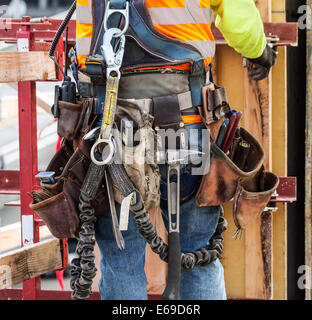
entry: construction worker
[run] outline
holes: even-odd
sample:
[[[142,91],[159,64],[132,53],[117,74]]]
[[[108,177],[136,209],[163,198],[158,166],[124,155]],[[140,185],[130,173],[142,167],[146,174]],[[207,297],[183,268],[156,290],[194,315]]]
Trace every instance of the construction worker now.
[[[253,0],[145,0],[131,1],[131,5],[153,33],[173,44],[183,44],[185,48],[199,52],[204,63],[203,69],[204,81],[210,78],[210,67],[215,51],[214,37],[210,30],[214,12],[216,26],[222,33],[228,44],[255,65],[249,75],[255,80],[261,80],[268,76],[271,68],[275,63],[276,54],[267,44],[261,18]],[[112,300],[117,299],[124,300],[131,299],[136,300],[147,299],[146,278],[144,270],[146,241],[140,236],[132,216],[130,216],[128,230],[123,233],[127,249],[121,251],[117,248],[112,231],[110,216],[98,217],[96,228],[96,239],[101,252],[101,271],[100,292],[102,299]],[[186,58],[182,63],[161,63],[163,57],[137,48],[136,43],[129,40],[128,44],[132,49],[125,53],[127,69],[131,71],[131,66],[136,71],[130,80],[122,75],[119,95],[124,98],[152,98],[156,95],[163,96],[184,92],[185,86],[179,79],[192,70]],[[181,205],[181,220],[180,231],[181,249],[188,252],[207,246],[216,229],[221,210],[220,206],[214,207],[197,207],[195,203],[195,194],[200,184],[201,176],[190,175],[190,166],[181,166],[181,198],[185,200]],[[188,300],[199,299],[209,300],[214,299],[221,300],[226,298],[223,268],[218,259],[205,266],[196,266],[193,270],[182,271],[181,279],[180,298]],[[79,66],[83,71],[86,67],[86,60],[95,47],[93,39],[98,27],[95,21],[97,16],[104,16],[104,1],[90,0],[77,0],[77,41],[76,46]],[[186,130],[200,130],[204,127],[198,113],[193,109],[182,115]],[[161,197],[163,201],[167,200],[165,175],[162,169]],[[193,107],[201,104],[200,92],[194,88],[192,95]],[[141,44],[148,40],[141,31],[133,26],[134,34],[138,35]],[[198,138],[189,135],[190,148],[198,148]],[[93,94],[104,101],[105,93],[95,86]],[[168,214],[166,208],[161,208],[165,224],[168,227]],[[157,76],[167,74],[176,82],[171,83]],[[110,5],[121,8],[124,1],[110,1]],[[144,82],[139,78],[144,76]],[[151,37],[147,32],[146,37]],[[149,71],[152,77],[148,77]]]

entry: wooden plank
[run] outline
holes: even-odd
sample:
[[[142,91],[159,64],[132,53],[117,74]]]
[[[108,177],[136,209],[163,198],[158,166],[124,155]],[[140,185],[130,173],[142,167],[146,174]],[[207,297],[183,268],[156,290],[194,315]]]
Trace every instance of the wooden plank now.
[[[276,43],[281,46],[297,46],[298,44],[298,24],[296,23],[278,23],[264,22],[264,31],[267,36],[273,35],[277,36],[280,40]],[[221,32],[213,25],[212,26],[212,32],[218,45],[226,45],[227,43],[225,39],[223,37]]]
[[[246,297],[251,298],[270,299],[272,294],[272,218],[270,214],[263,214],[260,218],[248,225],[245,231],[246,263],[245,275],[246,281]],[[271,76],[267,79],[256,82],[252,80],[248,77],[248,71],[246,68],[244,77],[245,93],[245,106],[244,111],[246,116],[244,119],[244,125],[247,130],[256,137],[258,141],[262,144],[265,154],[265,166],[266,170],[271,170],[271,165],[272,161],[271,154],[272,146],[271,131]],[[262,19],[266,22],[271,20],[271,0],[262,1],[256,0],[255,2],[260,12]]]
[[[297,24],[295,23],[288,23],[287,25],[280,23],[272,23],[268,22],[264,24],[264,29],[266,34],[269,35],[270,34],[279,35],[280,40],[279,45],[289,45],[296,46],[298,41]],[[36,29],[34,36],[36,41],[52,41],[59,26],[62,20],[58,20],[50,19],[49,22],[52,25],[44,24],[36,24],[31,27],[32,30]],[[4,24],[2,19],[0,19],[0,39],[4,41],[16,41],[16,32],[20,29],[21,25],[21,19],[12,19],[10,24],[10,28],[1,28]],[[72,19],[69,23],[69,43],[71,44],[75,42],[76,30],[76,21]],[[226,42],[221,33],[213,24],[212,29],[217,44],[226,45]],[[51,31],[46,31],[49,29]]]
[[[42,81],[57,80],[56,69],[54,62],[49,58],[48,52],[0,52],[0,83],[14,82],[23,81]]]
[[[287,69],[286,48],[278,47],[278,57],[276,65],[272,68],[272,166],[273,172],[280,176],[287,176],[287,88]],[[287,204],[278,204],[278,211],[273,216],[273,283],[273,299],[287,299]],[[272,3],[272,18],[273,22],[284,22],[286,18],[285,0],[274,0]]]
[[[257,298],[261,299],[268,298],[269,292],[265,293],[265,283],[269,283],[265,279],[264,269],[265,267],[262,255],[261,238],[261,230],[266,230],[269,232],[270,228],[261,227],[261,219],[257,219],[257,220],[248,225],[245,231],[246,262],[246,296],[249,298]],[[248,74],[248,70],[245,70],[244,82],[245,86],[245,106],[244,110],[245,114],[244,123],[244,127],[264,146],[264,140],[268,135],[268,119],[263,116],[268,114],[267,101],[261,101],[259,97],[268,97],[267,86],[260,87],[259,84],[249,79]],[[266,167],[268,167],[268,148],[264,147],[266,158]],[[266,265],[266,271],[270,273],[267,275],[271,278],[270,271]],[[271,223],[268,219],[266,222]]]
[[[5,251],[16,249],[21,247],[21,223],[19,222],[0,228],[0,253],[7,252]],[[47,226],[45,225],[40,227],[39,231],[40,235],[40,240],[43,240],[48,238],[52,236]]]
[[[39,276],[53,270],[60,269],[62,266],[62,258],[60,240],[54,238],[54,239],[43,241],[45,242],[40,242],[25,248],[19,249],[11,253],[0,255],[0,267],[1,273],[0,290],[4,289],[9,287]]]
[[[231,237],[237,229],[234,223],[233,216],[233,203],[229,202],[224,205],[225,217],[228,222],[228,229],[224,234],[224,249],[223,256],[221,260],[224,268],[224,272],[227,296],[231,298],[245,298],[245,260],[244,233],[242,240],[239,239],[235,240]],[[244,90],[242,60],[241,56],[233,49],[228,46],[217,45],[216,58],[217,64],[214,73],[214,79],[217,85],[225,86],[229,102],[233,109],[243,112],[243,118],[245,117],[244,110]]]

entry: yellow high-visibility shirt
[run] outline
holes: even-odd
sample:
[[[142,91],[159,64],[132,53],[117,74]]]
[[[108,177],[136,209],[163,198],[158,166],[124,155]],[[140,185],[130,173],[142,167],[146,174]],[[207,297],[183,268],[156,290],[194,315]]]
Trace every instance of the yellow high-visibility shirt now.
[[[216,15],[215,25],[222,33],[227,43],[246,58],[257,58],[261,56],[265,48],[267,42],[264,32],[263,23],[259,12],[255,5],[254,0],[211,0],[211,8]]]

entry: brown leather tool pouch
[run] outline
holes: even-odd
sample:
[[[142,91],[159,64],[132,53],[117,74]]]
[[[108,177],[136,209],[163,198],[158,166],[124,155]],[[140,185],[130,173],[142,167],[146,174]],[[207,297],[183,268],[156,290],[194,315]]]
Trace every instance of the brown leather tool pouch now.
[[[279,184],[279,180],[277,176],[270,172],[260,171],[256,176],[251,179],[248,179],[239,181],[238,187],[234,199],[234,204],[233,213],[234,221],[239,230],[244,229],[248,224],[256,219],[261,215]]]
[[[210,163],[210,168],[207,174],[203,176],[201,184],[196,196],[196,202],[197,206],[217,206],[232,199],[234,197],[239,181],[255,176],[262,166],[264,159],[264,153],[262,148],[255,138],[251,135],[243,128],[239,128],[240,139],[244,140],[251,146],[247,157],[245,167],[241,169],[213,142],[211,146],[211,152]]]
[[[56,184],[52,185],[40,183],[41,190],[33,191],[33,202],[30,206],[46,224],[53,235],[57,238],[74,238],[78,236],[80,226],[79,213],[79,199],[82,185],[90,164],[90,160],[87,155],[91,148],[90,144],[86,141],[82,141],[80,146],[71,157],[68,161],[61,175],[57,179]],[[109,204],[105,185],[103,184],[100,188],[95,199],[90,203],[95,210],[95,215],[99,216],[109,212]],[[48,167],[53,168],[56,164],[50,163]]]
[[[70,196],[66,192],[62,192],[52,197],[38,203],[34,203],[30,205],[30,208],[37,213],[40,218],[45,222],[53,236],[60,239],[65,238],[74,238],[78,236],[79,224],[80,226],[79,218],[74,204]]]
[[[81,115],[83,110],[83,105],[82,101],[76,104],[71,103],[62,101],[60,101],[58,106],[59,110],[59,115],[57,128],[57,132],[59,136],[67,139],[68,140],[73,140],[79,131]]]
[[[59,110],[59,116],[58,121],[57,132],[59,136],[71,141],[84,134],[88,131],[89,127],[87,124],[90,124],[92,121],[91,117],[93,113],[93,103],[94,99],[84,98],[76,104],[60,101],[58,106]]]
[[[55,172],[55,176],[57,177],[61,175],[66,165],[73,154],[74,153],[72,144],[69,141],[63,140],[61,148],[57,151],[46,169],[46,171],[53,172]]]
[[[82,141],[80,146],[75,153],[76,157],[72,163],[67,169],[65,174],[63,191],[64,190],[70,195],[74,202],[78,211],[79,200],[81,189],[91,161],[89,157],[90,157],[91,144],[87,141]],[[91,201],[91,204],[95,211],[95,216],[102,216],[109,212],[109,206],[107,193],[104,181],[100,187],[94,200]]]

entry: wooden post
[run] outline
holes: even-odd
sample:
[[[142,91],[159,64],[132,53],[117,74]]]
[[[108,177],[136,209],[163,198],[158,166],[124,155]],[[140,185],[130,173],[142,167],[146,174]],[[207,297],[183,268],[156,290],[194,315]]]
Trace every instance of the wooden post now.
[[[306,156],[305,175],[306,179],[305,184],[305,263],[309,270],[312,268],[312,126],[311,122],[312,116],[312,92],[311,88],[312,84],[312,30],[308,28],[306,29],[307,36],[307,77],[306,104]],[[312,285],[311,287],[312,279],[306,279],[306,300],[312,300]],[[307,4],[310,8],[312,4],[312,0],[307,0]],[[306,276],[311,277],[310,273],[306,271]],[[311,18],[308,14],[308,19],[312,19]]]
[[[287,79],[287,70],[286,47],[278,47],[278,57],[276,65],[272,69],[272,166],[273,172],[279,176],[288,176],[287,167]],[[287,299],[287,205],[283,203],[277,204],[278,210],[273,216],[273,231],[274,236],[272,240],[273,242],[273,273],[272,271],[274,285],[272,289],[273,299]],[[285,0],[274,0],[272,3],[272,22],[285,22],[286,18]]]
[[[257,220],[250,224],[246,229],[245,245],[246,247],[245,273],[246,281],[246,296],[249,298],[272,299],[272,218],[270,213],[265,213]],[[245,70],[244,80],[245,78],[245,113],[244,124],[246,129],[257,138],[264,148],[265,156],[265,170],[272,170],[272,148],[271,89],[271,76],[267,79],[260,81],[253,81],[248,76],[248,70]],[[261,1],[255,1],[264,22],[269,22],[271,19],[271,0]]]

